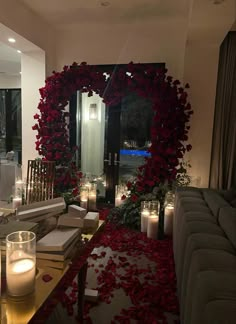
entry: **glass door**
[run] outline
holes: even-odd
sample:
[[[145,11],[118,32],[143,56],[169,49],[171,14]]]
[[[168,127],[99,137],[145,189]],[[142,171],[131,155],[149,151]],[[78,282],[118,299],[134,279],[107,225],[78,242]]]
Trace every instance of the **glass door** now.
[[[138,167],[144,163],[144,159],[148,154],[147,149],[151,143],[150,138],[150,129],[153,116],[153,112],[150,101],[139,96],[133,93],[129,94],[123,98],[120,104],[112,106],[105,106],[101,99],[97,94],[90,97],[85,94],[77,93],[77,98],[72,98],[70,105],[71,116],[74,116],[70,123],[72,131],[70,132],[71,142],[79,147],[79,151],[77,155],[77,164],[81,171],[92,180],[97,182],[97,201],[103,203],[114,204],[115,200],[115,188],[117,184],[124,184],[135,176]],[[77,112],[75,115],[75,106]]]
[[[119,105],[106,107],[106,128],[105,133],[104,168],[106,176],[106,201],[114,204],[115,194],[115,186],[118,184],[126,184],[128,181],[133,179],[136,174],[138,167],[144,163],[144,158],[150,154],[147,151],[151,143],[150,130],[153,116],[153,112],[151,104],[149,100],[140,97],[134,93],[131,93],[124,97]]]

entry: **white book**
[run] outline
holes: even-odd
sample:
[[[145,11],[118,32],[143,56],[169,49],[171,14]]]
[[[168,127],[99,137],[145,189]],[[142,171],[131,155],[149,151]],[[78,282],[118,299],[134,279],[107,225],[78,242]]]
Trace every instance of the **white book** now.
[[[49,267],[59,269],[63,269],[69,264],[70,260],[58,261],[53,260],[41,259],[37,257],[36,262],[38,268],[42,268]]]
[[[70,257],[74,252],[76,248],[76,244],[79,240],[79,238],[77,236],[64,251],[47,251],[43,252],[43,251],[36,252],[36,261],[38,258],[41,259],[58,261],[64,261]]]
[[[96,228],[98,226],[99,220],[99,213],[95,212],[88,212],[84,219],[84,227],[92,228]]]
[[[68,208],[68,216],[73,216],[71,217],[78,216],[76,217],[84,218],[86,216],[87,212],[87,210],[79,206],[75,205],[69,205]]]
[[[17,218],[22,220],[25,219],[29,219],[38,216],[44,215],[51,212],[58,212],[58,213],[62,212],[65,208],[66,207],[65,203],[64,198],[60,197],[58,198],[52,199],[44,201],[33,203],[32,204],[19,206],[17,210]]]
[[[84,226],[84,219],[79,217],[73,216],[68,217],[67,214],[65,215],[61,215],[58,220],[58,226],[65,226],[72,227],[83,228]]]
[[[63,228],[56,228],[38,241],[36,246],[36,250],[40,252],[41,251],[64,251],[76,237],[80,237],[80,233],[79,229]]]

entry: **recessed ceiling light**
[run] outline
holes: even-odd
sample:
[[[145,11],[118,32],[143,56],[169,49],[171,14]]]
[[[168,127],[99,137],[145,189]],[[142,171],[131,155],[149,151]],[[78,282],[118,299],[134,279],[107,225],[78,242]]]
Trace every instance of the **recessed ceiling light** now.
[[[22,74],[21,70],[19,73],[20,74]]]
[[[100,2],[101,6],[106,7],[110,5],[110,2],[108,1],[102,1]]]
[[[19,50],[17,50],[18,53],[23,53]]]
[[[15,43],[17,41],[13,38],[8,38],[8,41],[11,43]]]
[[[218,5],[224,2],[224,0],[214,0],[213,3],[214,5]]]

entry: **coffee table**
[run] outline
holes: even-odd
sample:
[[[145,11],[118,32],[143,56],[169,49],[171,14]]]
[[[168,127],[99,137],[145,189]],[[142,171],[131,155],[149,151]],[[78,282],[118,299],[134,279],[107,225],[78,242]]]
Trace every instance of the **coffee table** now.
[[[104,225],[104,221],[99,221],[98,228],[92,232],[87,234],[82,234],[82,240],[86,243],[76,249],[71,258],[71,262],[67,265],[65,269],[61,270],[48,267],[42,267],[37,269],[35,289],[35,293],[22,298],[12,298],[3,293],[1,299],[1,319],[0,323],[5,324],[11,323],[18,324],[23,324],[33,322],[34,318],[40,315],[40,311],[45,303],[49,301],[50,299],[55,297],[56,293],[63,281],[63,280],[73,266],[75,262],[87,252],[86,249],[91,240],[96,237]],[[81,323],[83,322],[83,303],[87,270],[87,259],[85,259],[81,267],[75,275],[77,275],[78,285],[79,288],[77,301],[78,311],[78,317]],[[56,303],[54,299],[54,303],[56,307]],[[48,282],[47,279],[51,279]]]

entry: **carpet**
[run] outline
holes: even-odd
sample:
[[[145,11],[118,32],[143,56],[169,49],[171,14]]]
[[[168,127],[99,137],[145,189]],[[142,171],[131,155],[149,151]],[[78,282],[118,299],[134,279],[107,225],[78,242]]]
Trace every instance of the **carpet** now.
[[[172,241],[169,237],[163,240],[156,240],[148,239],[145,234],[127,229],[123,227],[118,227],[111,223],[107,223],[98,240],[93,243],[93,249],[89,258],[88,283],[89,288],[97,289],[99,293],[99,304],[85,303],[84,323],[89,324],[110,324],[121,323],[125,324],[134,323],[160,324],[179,323],[178,318],[179,311],[178,302],[176,294],[176,281],[172,245]],[[75,319],[74,314],[76,315],[75,306],[77,295],[77,284],[73,282],[72,287],[64,294],[63,304],[69,315]],[[113,301],[116,300],[115,307]]]

